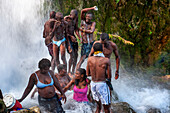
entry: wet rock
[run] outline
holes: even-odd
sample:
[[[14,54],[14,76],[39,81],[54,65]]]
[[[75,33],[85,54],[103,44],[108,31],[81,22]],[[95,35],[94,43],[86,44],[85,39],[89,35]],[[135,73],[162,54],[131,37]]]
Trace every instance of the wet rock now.
[[[111,103],[111,109],[112,113],[136,113],[128,103],[124,102],[120,102],[118,103]]]
[[[147,110],[146,113],[161,113],[160,109],[156,108],[151,108]]]
[[[25,109],[19,110],[15,112],[12,113],[41,113],[40,108],[36,106],[33,107],[29,108],[30,109]]]

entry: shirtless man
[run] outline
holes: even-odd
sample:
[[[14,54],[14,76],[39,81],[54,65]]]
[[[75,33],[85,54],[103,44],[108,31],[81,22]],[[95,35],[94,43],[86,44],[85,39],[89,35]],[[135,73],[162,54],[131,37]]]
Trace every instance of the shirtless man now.
[[[111,41],[109,41],[109,35],[106,33],[102,33],[100,37],[100,40],[99,41],[95,41],[94,44],[97,43],[101,43],[103,48],[103,52],[104,56],[110,59],[112,53],[114,53],[116,58],[116,66],[115,79],[118,79],[119,75],[119,71],[120,57],[119,57],[117,45]],[[92,56],[94,53],[94,49],[92,48],[90,53],[89,56]]]
[[[51,38],[49,34],[51,33],[54,26],[55,20],[56,22],[55,16],[56,12],[55,11],[51,11],[50,14],[50,19],[49,20],[45,22],[43,34],[43,38],[45,38],[45,43],[48,48],[49,53],[51,56],[53,60],[53,46]]]
[[[107,79],[110,79],[111,81],[111,67],[110,69],[111,64],[109,58],[106,58],[102,52],[103,52],[102,44],[100,43],[95,43],[93,47],[94,52],[94,56],[91,56],[88,58],[86,71],[87,75],[88,76],[92,76],[91,86],[91,90],[94,101],[95,100],[97,104],[97,108],[95,113],[100,113],[102,106],[100,105],[103,105],[105,113],[110,113],[110,91],[108,85],[106,83]]]
[[[67,24],[64,20],[63,14],[61,12],[57,12],[55,16],[55,17],[57,21],[56,21],[53,29],[50,35],[53,40],[52,39],[53,43],[53,55],[54,53],[53,57],[54,57],[51,64],[52,64],[52,68],[53,72],[55,70],[55,66],[59,66],[57,65],[60,64],[59,57],[59,50],[61,53],[61,58],[63,62],[66,66],[67,68],[67,64],[65,56],[65,42],[67,39],[67,43],[68,41],[67,32]],[[70,52],[70,44],[68,43],[68,48]]]
[[[78,29],[81,31],[82,41],[81,53],[81,57],[77,65],[76,69],[80,68],[85,59],[87,58],[89,54],[94,41],[93,36],[93,32],[95,31],[95,27],[96,23],[95,22],[91,22],[92,18],[93,15],[91,13],[87,13],[85,17],[85,14],[86,12],[91,10],[95,10],[97,8],[95,5],[94,7],[82,9],[81,12],[81,28]]]
[[[67,85],[70,81],[71,80],[67,73],[66,66],[63,64],[59,64],[57,68],[58,69],[58,73],[57,73],[54,75],[58,78],[60,86],[63,88],[66,86],[67,86]]]
[[[78,44],[75,34],[74,36],[74,31],[80,40],[81,40],[79,35],[78,24],[78,11],[75,9],[71,10],[71,11],[69,16],[65,16],[64,19],[64,20],[68,22],[68,30],[67,35],[69,40],[68,44],[69,42],[72,50],[70,54],[69,52],[70,56],[69,63],[69,68],[68,73],[74,73],[77,62],[78,54]],[[72,66],[72,71],[70,71],[71,69]]]

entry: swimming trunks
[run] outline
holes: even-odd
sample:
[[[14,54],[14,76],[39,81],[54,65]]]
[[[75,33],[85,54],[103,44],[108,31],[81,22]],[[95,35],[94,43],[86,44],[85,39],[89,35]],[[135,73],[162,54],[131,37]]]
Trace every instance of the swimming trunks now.
[[[65,113],[65,112],[62,107],[61,105],[62,105],[58,98],[57,94],[55,94],[55,96],[51,98],[42,98],[42,97],[38,95],[38,101],[40,106],[44,107],[46,111],[53,113]]]
[[[91,89],[92,95],[94,100],[99,101],[100,100],[102,104],[107,105],[111,104],[110,103],[110,91],[108,85],[107,86],[106,82],[102,81],[104,82],[95,82],[91,81]]]
[[[86,87],[81,89],[77,88],[75,84],[73,88],[74,94],[73,95],[73,99],[79,102],[87,102],[88,101],[87,94],[88,88],[87,84]]]
[[[94,42],[89,43],[91,44],[85,43],[83,43],[81,49],[81,56],[86,55],[86,59],[87,58],[90,52]]]
[[[52,41],[51,43],[47,45],[50,56],[53,56],[53,46]]]
[[[53,86],[54,82],[49,72],[48,73],[51,79],[51,83],[49,84],[45,84],[39,81],[38,77],[36,73],[35,74],[37,78],[37,82],[36,86],[39,88],[44,88],[48,86]]]
[[[78,42],[72,42],[70,38],[68,38],[69,40],[70,45],[72,50],[74,51],[78,51]],[[67,51],[69,54],[68,45],[68,41],[66,44]]]
[[[56,41],[52,40],[54,44],[58,46],[59,48],[62,43],[63,42],[67,39],[63,38],[62,40]]]

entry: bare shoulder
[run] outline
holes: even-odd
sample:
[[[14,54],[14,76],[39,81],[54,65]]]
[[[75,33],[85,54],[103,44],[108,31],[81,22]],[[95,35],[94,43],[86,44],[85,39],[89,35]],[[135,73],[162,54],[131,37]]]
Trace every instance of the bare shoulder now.
[[[54,76],[54,72],[51,70],[49,70],[49,73],[53,76]]]
[[[110,41],[109,42],[114,49],[117,49],[117,46],[114,42]]]
[[[94,45],[96,43],[100,43],[100,41],[96,41],[92,44]]]

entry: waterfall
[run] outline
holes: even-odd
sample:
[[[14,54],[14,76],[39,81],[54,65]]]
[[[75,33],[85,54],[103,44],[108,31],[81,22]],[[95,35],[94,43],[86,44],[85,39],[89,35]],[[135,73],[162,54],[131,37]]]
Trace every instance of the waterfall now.
[[[42,37],[42,32],[45,19],[44,17],[43,10],[43,5],[44,1],[42,0],[1,0],[0,3],[0,53],[1,51],[0,58],[0,63],[1,61],[0,70],[1,77],[0,81],[0,85],[3,92],[7,92],[10,90],[18,90],[21,88],[25,87],[27,84],[27,80],[28,80],[31,73],[35,71],[35,69],[38,69],[37,65],[39,60],[44,57],[46,57],[50,58],[48,54],[47,48],[45,47],[44,40]]]

